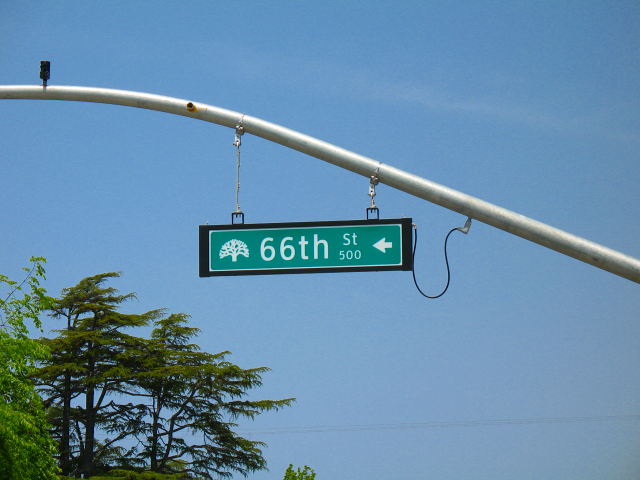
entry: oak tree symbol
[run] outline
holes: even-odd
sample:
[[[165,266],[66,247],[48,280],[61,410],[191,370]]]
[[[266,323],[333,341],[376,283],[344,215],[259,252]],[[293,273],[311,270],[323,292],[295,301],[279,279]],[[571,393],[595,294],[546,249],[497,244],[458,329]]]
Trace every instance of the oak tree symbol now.
[[[219,254],[219,258],[222,259],[228,256],[231,256],[233,262],[236,262],[239,255],[249,258],[249,251],[248,247],[245,243],[241,241],[236,239],[232,239],[223,244],[220,250]]]

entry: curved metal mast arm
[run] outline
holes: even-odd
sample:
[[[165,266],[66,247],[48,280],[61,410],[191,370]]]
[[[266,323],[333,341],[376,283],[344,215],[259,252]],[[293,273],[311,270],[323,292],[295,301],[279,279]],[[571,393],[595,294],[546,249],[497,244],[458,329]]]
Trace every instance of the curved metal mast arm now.
[[[120,105],[155,110],[188,117],[233,128],[241,121],[246,132],[304,153],[367,177],[375,174],[382,183],[541,245],[640,284],[640,260],[492,204],[391,166],[284,127],[241,113],[189,100],[138,92],[99,88],[72,86],[10,86],[0,86],[0,99],[27,99],[80,101]]]

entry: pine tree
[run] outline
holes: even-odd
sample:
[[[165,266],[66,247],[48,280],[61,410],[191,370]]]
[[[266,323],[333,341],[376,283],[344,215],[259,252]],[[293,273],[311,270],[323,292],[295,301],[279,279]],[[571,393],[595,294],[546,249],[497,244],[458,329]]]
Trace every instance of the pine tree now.
[[[242,438],[233,431],[238,418],[249,418],[290,405],[295,399],[249,401],[244,399],[250,389],[260,386],[267,367],[244,369],[228,361],[229,351],[212,354],[201,351],[192,341],[199,330],[188,325],[188,314],[163,315],[162,310],[154,310],[138,315],[119,313],[118,308],[134,294],[119,295],[114,288],[103,285],[107,280],[118,277],[118,273],[106,273],[84,279],[75,286],[64,290],[60,299],[54,300],[51,316],[66,322],[56,338],[42,340],[53,354],[38,372],[38,381],[49,409],[60,451],[60,465],[65,475],[81,475],[87,477],[93,474],[128,470],[130,478],[143,478],[146,471],[158,473],[158,478],[173,474],[180,478],[224,478],[236,473],[246,474],[267,467],[262,452],[263,443]],[[125,328],[148,326],[154,320],[154,328],[149,339],[141,338],[123,332]],[[96,431],[110,434],[103,442],[96,441]]]
[[[113,452],[112,446],[126,435],[120,435],[101,443],[96,442],[96,431],[119,407],[109,396],[122,384],[128,381],[131,372],[121,363],[121,357],[129,355],[143,344],[143,340],[122,332],[127,328],[144,326],[160,315],[160,311],[155,310],[140,314],[125,314],[117,311],[121,304],[136,297],[132,293],[120,295],[115,288],[102,286],[105,281],[119,277],[119,273],[110,272],[83,279],[75,286],[63,290],[61,298],[54,300],[50,315],[65,322],[64,328],[58,329],[59,336],[51,340],[42,341],[50,349],[52,356],[39,371],[38,376],[41,389],[47,399],[55,428],[54,433],[59,441],[60,465],[63,475],[78,474],[88,476],[99,470],[101,457],[106,457]]]
[[[230,352],[211,354],[199,351],[198,346],[190,342],[199,330],[187,325],[188,316],[184,314],[173,314],[156,321],[145,357],[139,361],[141,369],[136,381],[135,390],[126,393],[147,400],[126,410],[126,419],[114,419],[113,429],[137,427],[137,438],[146,438],[137,458],[153,472],[164,473],[186,472],[208,479],[230,477],[234,472],[244,474],[263,469],[267,466],[261,450],[263,443],[246,439],[234,433],[235,420],[239,418],[252,418],[261,413],[282,408],[292,403],[295,399],[247,401],[243,399],[248,390],[261,385],[261,375],[269,369],[264,367],[243,369],[225,359]]]

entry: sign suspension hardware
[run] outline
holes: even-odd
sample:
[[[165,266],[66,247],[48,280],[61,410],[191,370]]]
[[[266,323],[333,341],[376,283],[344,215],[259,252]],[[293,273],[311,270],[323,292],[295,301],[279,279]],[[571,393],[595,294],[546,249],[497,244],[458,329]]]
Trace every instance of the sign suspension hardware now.
[[[244,214],[240,207],[239,199],[240,183],[240,178],[241,156],[240,150],[241,144],[241,138],[244,133],[243,119],[244,114],[235,128],[235,136],[233,144],[236,148],[236,177],[235,200],[235,211],[231,215],[231,224],[244,224]]]
[[[366,211],[366,220],[379,220],[379,209],[376,205],[375,201],[376,191],[376,186],[380,180],[378,176],[379,174],[380,166],[379,164],[375,172],[370,178],[368,194],[370,198],[370,204]]]
[[[258,275],[372,271],[411,270],[413,266],[412,247],[412,218],[381,219],[375,202],[376,186],[379,182],[379,166],[370,178],[369,193],[370,205],[367,209],[367,219],[361,220],[246,224],[239,200],[241,159],[240,154],[241,140],[244,130],[242,119],[236,124],[234,144],[236,148],[237,166],[235,209],[232,213],[232,223],[225,225],[200,225],[199,230],[199,277],[238,275]]]

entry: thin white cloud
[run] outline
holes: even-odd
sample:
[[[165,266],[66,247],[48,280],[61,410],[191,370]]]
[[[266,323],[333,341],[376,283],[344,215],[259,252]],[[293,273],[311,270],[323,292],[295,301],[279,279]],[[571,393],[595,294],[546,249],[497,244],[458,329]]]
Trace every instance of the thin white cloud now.
[[[428,110],[445,112],[472,117],[491,119],[570,134],[596,136],[617,141],[640,143],[640,132],[620,129],[596,111],[588,115],[574,116],[558,111],[550,112],[538,109],[533,100],[526,104],[510,103],[490,93],[484,94],[475,92],[462,94],[424,83],[418,84],[402,80],[390,79],[365,69],[360,70],[347,66],[315,60],[304,60],[272,56],[245,51],[235,57],[236,67],[231,70],[242,75],[259,78],[263,81],[282,84],[287,88],[310,91],[317,95],[339,97],[347,96],[356,99],[389,103],[419,105]],[[526,88],[521,79],[518,83],[519,90]],[[440,72],[441,77],[447,73]]]
[[[640,133],[636,132],[619,130],[606,124],[606,120],[599,118],[597,114],[579,117],[563,116],[558,113],[548,113],[537,110],[533,107],[507,103],[498,99],[476,99],[464,98],[448,92],[437,91],[432,88],[398,83],[374,83],[361,86],[358,90],[362,95],[367,91],[371,98],[391,103],[408,103],[420,105],[430,110],[456,113],[478,117],[484,117],[496,119],[506,122],[517,123],[536,128],[543,128],[566,133],[602,136],[609,139],[621,141],[640,142]]]

